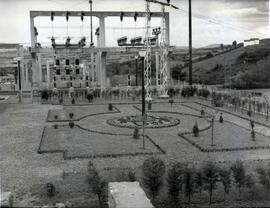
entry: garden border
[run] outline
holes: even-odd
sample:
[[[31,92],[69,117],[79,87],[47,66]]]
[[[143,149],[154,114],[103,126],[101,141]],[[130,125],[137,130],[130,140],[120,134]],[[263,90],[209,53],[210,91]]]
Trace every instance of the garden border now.
[[[46,122],[50,123],[57,122],[64,122],[75,121],[79,121],[85,118],[92,116],[101,115],[112,114],[117,113],[121,113],[121,111],[115,106],[112,107],[117,111],[106,112],[100,113],[89,114],[76,119],[69,119],[57,120],[51,121],[53,120],[49,120],[49,114],[54,110],[49,110],[47,114]]]

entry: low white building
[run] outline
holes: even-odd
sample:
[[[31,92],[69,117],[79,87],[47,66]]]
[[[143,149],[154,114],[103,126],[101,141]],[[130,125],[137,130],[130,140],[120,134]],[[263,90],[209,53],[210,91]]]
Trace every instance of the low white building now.
[[[260,42],[259,38],[252,38],[248,40],[244,40],[244,47],[252,45],[258,45]]]
[[[108,198],[109,208],[154,208],[150,201],[147,197],[143,189],[140,187],[139,182],[110,182],[108,186]]]

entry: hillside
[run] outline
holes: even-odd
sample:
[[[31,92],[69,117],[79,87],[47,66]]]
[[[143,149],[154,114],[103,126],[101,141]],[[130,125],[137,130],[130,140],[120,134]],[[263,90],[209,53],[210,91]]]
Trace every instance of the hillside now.
[[[233,88],[249,89],[252,88],[261,88],[270,87],[270,82],[269,84],[270,76],[269,70],[270,68],[270,48],[266,46],[261,46],[257,45],[257,46],[242,47],[223,54],[219,55],[213,57],[193,64],[193,68],[194,82],[200,82],[206,84],[223,84],[228,85],[231,83]],[[188,67],[184,67],[183,71],[188,72]]]

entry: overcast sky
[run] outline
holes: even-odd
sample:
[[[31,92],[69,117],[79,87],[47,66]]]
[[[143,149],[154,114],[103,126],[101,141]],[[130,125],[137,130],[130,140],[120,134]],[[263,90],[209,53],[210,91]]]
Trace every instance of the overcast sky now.
[[[246,39],[257,37],[259,38],[270,37],[269,16],[269,0],[193,0],[193,42],[195,47],[205,46],[210,44],[229,43],[231,44],[234,39],[240,42]],[[29,14],[29,10],[76,10],[80,11],[89,9],[89,5],[88,0],[0,0],[0,42],[11,43],[22,43],[30,45],[30,37]],[[44,44],[50,41],[49,39],[52,35],[56,37],[58,42],[63,42],[67,35],[72,37],[72,41],[76,41],[82,36],[89,36],[89,17],[82,24],[79,18],[70,18],[67,31],[67,24],[64,18],[55,18],[53,28],[49,17],[42,17],[35,19],[39,34],[38,41]],[[179,10],[167,9],[170,14],[170,31],[171,45],[184,46],[188,46],[188,0],[172,0],[170,1],[181,9]],[[125,36],[131,38],[135,36],[144,35],[143,27],[145,23],[144,18],[140,19],[135,23],[132,18],[127,18],[121,23],[119,18],[112,18],[106,20],[107,31],[106,36],[107,42],[107,46],[114,46],[118,37]],[[143,0],[93,0],[93,9],[97,11],[145,11],[145,4]],[[161,21],[158,19],[153,19],[151,26],[159,26]],[[151,11],[160,11],[160,6],[151,4]],[[94,18],[94,30],[98,25],[98,21]]]

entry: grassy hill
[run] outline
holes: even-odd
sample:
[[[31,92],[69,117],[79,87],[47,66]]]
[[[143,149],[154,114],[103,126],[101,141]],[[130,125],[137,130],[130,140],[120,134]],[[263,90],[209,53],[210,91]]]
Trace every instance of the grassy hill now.
[[[262,46],[256,45],[257,46],[242,47],[223,54],[217,55],[213,57],[193,64],[194,82],[199,82],[207,84],[224,84],[229,85],[230,82],[233,88],[247,89],[254,88],[266,88],[270,87],[270,72],[269,74],[270,66],[270,48],[266,46]],[[187,72],[189,67],[185,67],[183,70]]]

